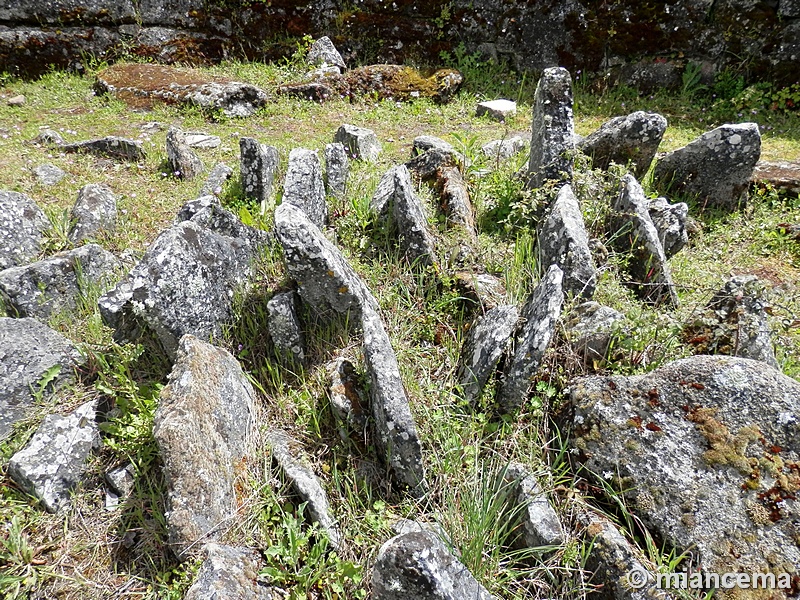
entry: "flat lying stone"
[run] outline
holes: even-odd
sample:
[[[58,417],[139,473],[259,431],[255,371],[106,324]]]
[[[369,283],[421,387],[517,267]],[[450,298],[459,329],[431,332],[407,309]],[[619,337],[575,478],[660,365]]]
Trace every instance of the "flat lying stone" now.
[[[685,194],[696,198],[700,206],[734,210],[746,204],[749,186],[755,166],[760,157],[761,139],[758,124],[754,123],[727,124],[705,133],[684,147],[669,153],[658,160],[653,173],[653,183],[659,190],[673,194]]]
[[[525,466],[519,463],[511,463],[506,470],[505,478],[511,485],[511,500],[515,506],[521,508],[518,519],[518,535],[516,539],[516,546],[522,548],[532,548],[549,547],[554,550],[561,546],[566,540],[560,521],[556,513],[538,482]]]
[[[238,470],[249,457],[255,434],[255,392],[235,358],[229,353],[189,334],[181,338],[176,360],[167,385],[161,392],[159,404],[154,417],[153,434],[159,448],[167,484],[167,522],[170,545],[180,559],[194,543],[206,538],[214,539],[220,530],[237,512],[236,483]]]
[[[297,312],[297,306],[299,299],[294,291],[276,294],[267,302],[268,322],[268,328],[275,352],[281,362],[290,366],[299,366],[305,363],[305,337],[302,330]]]
[[[33,172],[37,180],[41,185],[50,186],[56,185],[67,175],[64,171],[58,167],[49,163],[36,166],[33,170]]]
[[[334,138],[334,142],[342,143],[347,150],[350,157],[354,159],[370,162],[376,162],[381,151],[381,145],[375,133],[371,129],[361,128],[348,124],[344,124],[339,127]]]
[[[529,147],[530,141],[520,136],[513,136],[506,139],[493,140],[482,146],[481,151],[488,159],[503,161],[522,152]]]
[[[313,223],[319,227],[323,226],[327,223],[328,211],[321,166],[317,152],[301,148],[296,148],[290,151],[288,166],[284,182],[284,191],[281,202],[296,206],[305,212]]]
[[[335,549],[340,549],[342,542],[338,527],[331,513],[330,505],[326,494],[314,472],[308,465],[300,444],[285,432],[278,430],[271,430],[266,436],[266,442],[271,448],[273,458],[301,501],[306,503],[307,514],[312,522],[318,524],[321,530],[326,534],[331,545]]]
[[[115,229],[117,216],[117,197],[110,188],[103,184],[88,184],[79,191],[77,199],[71,211],[71,219],[73,223],[68,234],[69,240],[75,245],[87,240],[98,237],[105,232],[110,232]]]
[[[192,151],[187,142],[185,133],[176,127],[170,127],[166,137],[166,149],[167,159],[170,169],[175,176],[187,180],[192,180],[203,172],[205,168],[201,159]]]
[[[31,198],[24,194],[10,191],[0,190],[0,270],[27,263],[35,259],[41,250],[45,234],[50,228],[50,223],[46,215]]]
[[[453,556],[437,535],[428,531],[414,531],[393,537],[381,547],[374,568],[371,581],[374,600],[405,600],[412,598],[419,600],[490,600],[495,599],[473,576],[466,567]]]
[[[325,145],[325,188],[328,195],[340,199],[345,197],[349,172],[349,161],[346,150],[343,144],[339,143],[333,143]]]
[[[796,161],[760,161],[756,163],[753,173],[753,182],[760,184],[768,184],[772,186],[780,192],[791,194],[800,194],[800,160]]]
[[[615,117],[602,125],[600,129],[580,141],[578,148],[585,154],[591,157],[593,168],[607,170],[612,162],[625,166],[631,163],[631,171],[637,177],[643,177],[647,172],[659,146],[667,127],[667,120],[659,114],[638,111],[625,116]]]
[[[87,297],[90,285],[104,291],[122,265],[114,255],[95,244],[89,244],[76,249],[59,253],[49,258],[26,265],[0,271],[0,294],[8,310],[22,317],[33,317],[45,322],[55,313],[75,309],[81,300]]]
[[[486,101],[478,103],[476,109],[476,117],[486,115],[495,120],[500,121],[504,121],[509,117],[515,116],[517,111],[516,102],[504,99],[498,99],[496,100]]]
[[[564,292],[573,296],[589,299],[593,296],[597,282],[597,274],[589,246],[589,241],[579,203],[570,185],[564,185],[560,190],[547,215],[538,228],[539,263],[543,265],[557,264],[564,274],[563,287]]]
[[[257,551],[246,548],[235,547],[209,542],[203,546],[203,562],[193,584],[186,593],[183,600],[222,600],[226,599],[257,600],[278,600],[280,596],[258,582],[258,573],[262,566],[262,562]]]
[[[102,138],[94,139],[60,145],[60,150],[66,153],[86,153],[108,158],[136,162],[142,162],[145,158],[145,153],[141,142],[114,136],[110,136]]]
[[[669,204],[667,198],[659,197],[648,201],[648,209],[651,219],[658,233],[666,258],[672,257],[684,247],[688,241],[687,222],[689,218],[688,213],[688,205],[684,203]]]
[[[81,406],[73,413],[65,417],[53,414],[47,416],[26,446],[12,457],[8,464],[8,475],[26,492],[38,498],[48,512],[55,513],[68,505],[70,500],[70,492],[79,481],[84,470],[86,460],[94,447],[99,445],[98,425],[95,421],[95,406],[93,401]]]
[[[277,149],[271,146],[261,144],[253,138],[242,137],[240,141],[240,165],[241,183],[245,196],[255,199],[264,207],[272,199],[275,189],[275,179],[279,165],[279,155]]]
[[[6,439],[10,434],[14,423],[24,418],[34,402],[36,393],[42,392],[44,397],[49,397],[55,388],[75,381],[74,369],[85,360],[69,340],[35,319],[0,317],[0,440]]]
[[[528,168],[528,188],[539,188],[547,181],[570,181],[572,176],[573,157],[567,152],[575,148],[571,76],[566,69],[559,67],[545,69],[537,85],[534,100],[530,157]]]
[[[209,149],[218,148],[222,142],[219,136],[211,135],[200,132],[184,132],[185,142],[190,148]]]

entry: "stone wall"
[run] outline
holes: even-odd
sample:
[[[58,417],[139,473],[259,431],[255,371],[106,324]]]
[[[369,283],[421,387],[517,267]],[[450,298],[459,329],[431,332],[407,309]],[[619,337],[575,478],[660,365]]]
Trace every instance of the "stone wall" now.
[[[269,60],[292,54],[301,35],[329,35],[344,54],[355,61],[400,62],[410,59],[439,60],[440,52],[464,43],[467,49],[510,60],[518,69],[537,71],[553,64],[592,73],[614,70],[641,87],[680,81],[680,73],[688,60],[701,63],[709,74],[727,65],[743,69],[755,79],[769,78],[786,85],[797,81],[800,56],[800,0],[676,0],[672,3],[643,0],[548,0],[534,1],[486,0],[309,0],[248,0],[242,3],[231,0],[52,0],[46,3],[35,0],[11,0],[10,6],[0,9],[0,69],[34,77],[52,66],[79,68],[89,54],[110,61],[125,55],[153,58],[162,62],[216,61],[230,56]]]

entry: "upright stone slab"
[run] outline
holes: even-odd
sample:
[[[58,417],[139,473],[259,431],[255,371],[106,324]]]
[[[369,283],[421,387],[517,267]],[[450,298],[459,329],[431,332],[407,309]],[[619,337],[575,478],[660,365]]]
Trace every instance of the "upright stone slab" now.
[[[500,410],[506,412],[516,409],[526,403],[532,380],[537,372],[546,351],[555,333],[557,322],[560,316],[563,303],[563,273],[557,265],[552,265],[529,297],[521,313],[523,326],[516,336],[513,354],[507,362],[497,400]]]
[[[600,129],[580,141],[578,148],[585,154],[592,157],[592,167],[607,170],[612,162],[625,166],[631,163],[631,170],[636,177],[640,178],[647,172],[659,146],[667,127],[667,120],[659,114],[638,111],[625,116],[615,117],[602,125]]]
[[[95,402],[88,402],[66,417],[55,414],[48,415],[25,447],[11,457],[8,466],[8,475],[26,492],[38,498],[48,512],[55,513],[69,504],[71,491],[79,481],[84,470],[86,460],[94,447],[99,445],[98,425],[95,421]]]
[[[240,139],[240,171],[242,188],[245,195],[257,201],[264,207],[273,197],[275,186],[275,179],[279,165],[279,157],[277,149],[271,146],[260,144],[256,139],[244,137]]]
[[[339,143],[332,143],[325,146],[325,179],[327,194],[337,198],[344,198],[346,191],[349,172],[349,161],[346,150],[343,144]]]
[[[497,364],[511,344],[512,336],[516,328],[519,317],[517,309],[512,305],[503,305],[490,310],[476,320],[468,332],[461,349],[456,380],[463,397],[469,404],[474,405],[480,400],[484,387],[497,368]]]
[[[556,199],[552,204],[546,219],[541,222],[538,231],[539,264],[546,265],[557,264],[564,273],[563,289],[565,293],[589,299],[593,296],[597,281],[597,274],[589,246],[589,242],[579,203],[570,185],[565,185],[560,190]]]
[[[361,438],[367,424],[367,413],[369,404],[365,390],[357,375],[355,367],[349,359],[339,358],[326,365],[326,370],[328,377],[328,390],[331,408],[340,436],[344,440],[350,439],[352,432]]]
[[[161,392],[160,401],[154,417],[153,435],[158,445],[167,484],[167,522],[170,546],[179,557],[194,543],[202,539],[215,539],[220,529],[231,522],[237,513],[236,480],[250,455],[256,431],[255,422],[256,399],[254,390],[235,358],[229,353],[189,334],[181,338],[176,360],[167,385]]]
[[[267,304],[268,318],[268,326],[275,353],[281,361],[290,366],[302,366],[305,361],[305,339],[297,313],[297,305],[298,299],[294,290],[277,294],[271,298]]]
[[[69,340],[35,319],[0,317],[0,440],[6,439],[10,434],[14,423],[24,418],[33,405],[36,393],[41,391],[44,397],[49,397],[55,387],[74,381],[76,367],[84,362],[80,353]]]
[[[558,516],[548,500],[547,496],[532,473],[522,463],[510,463],[505,472],[505,480],[510,483],[511,501],[519,511],[517,530],[515,545],[521,548],[532,548],[549,547],[555,550],[565,542],[566,538]]]
[[[114,277],[121,264],[114,255],[95,244],[89,244],[73,250],[62,252],[41,261],[0,271],[0,296],[3,300],[7,309],[21,317],[33,317],[46,322],[49,317],[58,312],[75,309],[82,298],[86,299],[90,286],[102,290],[106,289]]]
[[[192,180],[203,172],[205,168],[202,161],[189,146],[185,133],[176,127],[170,127],[166,137],[166,146],[167,160],[173,174],[177,177],[187,180]]]
[[[688,213],[688,205],[682,202],[673,204],[669,204],[668,200],[662,196],[654,199],[650,199],[648,203],[648,211],[659,236],[666,258],[672,257],[684,247],[688,241],[687,222],[689,218]]]
[[[530,157],[528,169],[528,188],[539,188],[548,180],[562,182],[571,180],[573,158],[568,153],[575,148],[574,136],[573,101],[571,77],[568,71],[562,67],[546,68],[537,85],[534,100]]]
[[[44,213],[33,200],[24,194],[10,191],[0,190],[0,270],[32,261],[41,251],[45,233],[50,227],[50,222]]]
[[[438,264],[438,258],[435,251],[435,240],[430,231],[423,204],[414,191],[409,171],[405,166],[400,166],[395,173],[395,187],[393,199],[394,205],[393,215],[400,239],[401,248],[411,265],[434,266]]]
[[[624,321],[625,316],[618,311],[593,301],[581,303],[571,311],[565,324],[566,336],[572,348],[582,359],[585,366],[601,365],[605,359],[611,346],[615,327],[617,323]]]
[[[695,197],[701,206],[734,210],[746,204],[749,185],[761,151],[761,140],[758,123],[743,123],[739,124],[727,124],[705,133],[684,147],[669,153],[657,161],[653,174],[654,185],[663,193],[684,194]]]
[[[472,242],[477,240],[477,231],[473,214],[473,209],[468,189],[459,169],[454,167],[443,167],[439,172],[436,188],[440,196],[441,205],[450,225],[460,227]]]
[[[376,162],[381,151],[381,145],[373,130],[362,128],[347,124],[342,124],[336,132],[333,142],[338,142],[343,144],[347,150],[351,158],[361,160],[368,162]]]
[[[396,175],[402,166],[393,166],[384,173],[381,177],[370,201],[370,210],[379,222],[383,223],[390,218],[393,207],[393,201],[395,190],[395,181]]]
[[[104,184],[88,184],[79,191],[77,199],[72,209],[71,216],[73,223],[68,235],[69,241],[76,245],[86,240],[99,237],[101,234],[113,231],[116,225],[117,213],[117,197],[110,188]]]
[[[262,561],[257,550],[223,545],[211,541],[202,548],[203,560],[194,582],[184,596],[184,600],[222,600],[226,599],[257,600],[277,600],[278,596],[269,587],[258,584],[258,573],[262,566]]]
[[[199,196],[211,195],[220,196],[222,193],[224,185],[230,178],[233,172],[231,168],[224,163],[217,163],[211,170],[199,193]]]
[[[658,233],[649,214],[649,204],[640,184],[631,174],[623,176],[620,187],[620,193],[614,204],[610,227],[617,251],[631,254],[628,268],[635,290],[642,299],[655,304],[665,303],[670,306],[677,306],[678,300],[665,254]]]
[[[318,66],[323,64],[338,68],[337,72],[345,71],[346,67],[344,60],[328,36],[324,36],[314,41],[306,57],[306,61],[311,65]]]
[[[290,153],[288,166],[284,183],[284,190],[282,202],[296,206],[305,212],[313,223],[319,227],[323,226],[327,223],[328,213],[325,190],[319,158],[316,152],[301,148],[294,148]]]

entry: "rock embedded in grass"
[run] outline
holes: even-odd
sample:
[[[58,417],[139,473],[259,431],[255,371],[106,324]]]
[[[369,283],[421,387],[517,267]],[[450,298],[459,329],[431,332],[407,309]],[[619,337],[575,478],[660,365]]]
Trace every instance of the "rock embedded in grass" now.
[[[240,166],[241,186],[245,196],[254,199],[263,207],[272,200],[275,189],[275,179],[279,165],[279,155],[276,147],[260,144],[255,138],[241,137],[240,142]]]
[[[346,150],[343,144],[339,143],[326,144],[324,152],[325,160],[325,188],[328,195],[337,198],[344,199],[347,189],[347,184],[349,173],[349,161]]]
[[[202,173],[205,168],[201,159],[192,150],[188,145],[185,133],[176,127],[170,127],[166,137],[166,149],[167,159],[170,169],[175,176],[187,180],[192,180]]]
[[[577,146],[582,152],[592,158],[592,168],[607,170],[612,162],[624,166],[630,165],[631,171],[638,179],[647,173],[667,128],[667,120],[660,114],[637,111],[626,116],[615,117],[603,124],[600,129],[582,139]]]
[[[479,117],[485,115],[494,120],[504,122],[508,117],[512,117],[516,115],[517,109],[516,102],[504,99],[493,100],[481,102],[477,104],[475,115]]]
[[[305,346],[305,337],[301,327],[297,310],[299,299],[295,291],[289,291],[276,294],[267,302],[268,322],[268,328],[275,352],[280,362],[291,367],[298,367],[303,365],[306,359]]]
[[[125,161],[138,162],[144,161],[146,156],[141,142],[120,137],[114,136],[108,136],[106,137],[64,144],[59,147],[62,152],[69,153],[85,153],[97,156],[102,157]]]
[[[87,184],[81,188],[71,212],[71,219],[73,223],[68,234],[68,239],[74,244],[78,244],[84,241],[99,237],[103,234],[109,234],[115,229],[117,217],[117,197],[109,187],[104,184]]]
[[[58,184],[66,175],[64,171],[58,167],[50,163],[47,163],[38,165],[32,170],[39,184],[50,187]]]
[[[454,167],[443,167],[439,171],[436,183],[436,189],[439,194],[441,203],[448,225],[460,228],[471,242],[477,242],[477,232],[472,205],[467,185],[458,168]]]
[[[287,203],[296,206],[305,212],[313,223],[319,227],[323,227],[328,221],[328,210],[321,164],[316,151],[300,148],[295,148],[290,151],[287,171],[285,176],[282,203]]]
[[[211,170],[202,187],[199,193],[199,197],[208,195],[221,196],[225,185],[232,175],[234,170],[224,163],[217,163]]]
[[[509,501],[511,510],[516,511],[518,522],[517,534],[514,543],[517,548],[534,548],[549,547],[554,550],[562,546],[567,540],[557,514],[551,505],[546,494],[530,471],[523,465],[519,463],[511,463],[505,471],[504,478],[510,485],[509,489],[510,495]]]
[[[331,408],[340,436],[344,440],[350,439],[350,433],[356,434],[358,439],[362,438],[367,424],[368,403],[367,394],[356,372],[355,367],[351,361],[344,358],[339,358],[326,365],[326,371],[328,378],[328,394],[331,404]]]
[[[481,149],[482,153],[489,159],[495,161],[504,161],[522,152],[529,147],[530,141],[518,135],[508,138],[500,139],[491,141],[483,145]]]
[[[192,585],[185,594],[184,600],[236,599],[259,600],[277,600],[280,596],[269,588],[260,584],[258,574],[264,564],[257,551],[249,548],[224,545],[209,541],[202,549],[203,561]]]
[[[375,133],[371,129],[361,128],[348,124],[344,124],[339,127],[334,137],[334,142],[342,143],[347,150],[350,157],[357,160],[362,160],[368,162],[376,162],[380,153],[382,148]]]
[[[50,222],[45,214],[29,196],[19,193],[0,189],[0,270],[30,262],[38,256],[42,249],[46,233],[50,228]]]
[[[572,348],[578,355],[586,366],[598,364],[602,364],[611,348],[615,327],[625,319],[625,315],[616,310],[593,301],[589,301],[579,305],[572,310],[565,323],[565,330],[566,336]]]

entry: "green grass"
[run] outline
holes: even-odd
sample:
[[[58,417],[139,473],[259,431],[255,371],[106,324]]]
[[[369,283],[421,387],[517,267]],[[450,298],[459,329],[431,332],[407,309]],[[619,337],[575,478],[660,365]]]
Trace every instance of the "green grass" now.
[[[258,390],[265,423],[287,429],[302,442],[329,496],[347,544],[337,555],[327,552],[326,542],[306,522],[262,449],[249,461],[240,517],[223,540],[266,550],[263,579],[285,585],[294,598],[365,597],[378,548],[392,535],[391,524],[400,517],[439,524],[478,579],[501,598],[584,598],[590,585],[583,569],[592,542],[570,531],[562,548],[520,554],[508,547],[507,531],[493,526],[506,513],[506,490],[499,476],[511,460],[525,463],[537,474],[567,526],[587,502],[559,431],[550,418],[561,407],[563,385],[584,372],[559,340],[548,353],[532,399],[514,415],[496,419],[485,406],[474,412],[462,404],[454,391],[456,366],[463,337],[476,312],[454,288],[451,253],[460,240],[458,234],[439,230],[444,268],[437,280],[410,268],[367,207],[381,173],[409,157],[413,138],[424,133],[439,136],[454,144],[474,162],[464,173],[477,210],[479,241],[469,267],[479,264],[505,281],[511,300],[520,304],[539,279],[534,236],[536,192],[526,192],[514,175],[527,161],[524,155],[503,164],[488,164],[477,151],[485,142],[529,131],[535,80],[461,52],[444,58],[467,73],[467,88],[444,107],[422,100],[408,104],[335,101],[322,105],[277,97],[250,119],[211,118],[196,109],[159,106],[150,112],[133,112],[120,102],[92,95],[92,79],[54,72],[33,83],[2,77],[1,96],[24,94],[28,103],[15,109],[0,101],[0,188],[28,193],[49,215],[53,224],[45,253],[67,248],[68,213],[82,185],[105,182],[119,196],[120,222],[115,233],[101,242],[108,250],[143,252],[183,203],[196,197],[203,180],[179,181],[162,172],[166,131],[172,124],[221,136],[222,146],[198,152],[208,168],[223,160],[238,173],[238,137],[249,135],[279,148],[284,167],[290,150],[298,146],[321,150],[342,122],[375,129],[384,146],[378,164],[352,163],[347,197],[329,201],[331,228],[341,249],[378,299],[418,426],[431,484],[430,494],[417,502],[394,490],[369,437],[341,440],[327,402],[325,363],[343,353],[362,365],[359,336],[345,319],[325,323],[311,309],[302,313],[310,360],[304,369],[287,370],[274,362],[266,331],[266,302],[276,292],[290,287],[279,246],[269,249],[260,261],[251,291],[237,299],[237,319],[219,342],[236,356]],[[0,492],[0,519],[9,524],[0,534],[0,597],[23,598],[28,593],[69,598],[180,598],[192,581],[198,561],[179,565],[165,548],[164,481],[152,432],[152,416],[170,364],[151,348],[114,344],[94,305],[99,290],[87,288],[79,311],[54,317],[49,324],[82,345],[90,359],[84,377],[36,410],[1,447],[4,464],[23,445],[48,411],[70,409],[94,397],[116,406],[103,427],[104,448],[90,460],[87,477],[66,514],[45,515],[4,476]],[[800,378],[800,244],[777,228],[780,222],[800,222],[800,201],[766,191],[756,196],[748,209],[724,217],[702,215],[702,229],[670,262],[682,305],[669,314],[641,304],[624,285],[624,259],[612,254],[603,266],[595,299],[626,314],[605,372],[638,373],[691,353],[680,332],[731,273],[755,273],[769,282],[772,327],[783,372]],[[611,117],[641,109],[663,112],[671,123],[660,150],[672,150],[739,112],[763,126],[763,157],[790,159],[800,155],[800,116],[741,104],[744,91],[727,81],[733,93],[723,104],[692,84],[681,94],[644,96],[620,87],[599,92],[582,80],[576,86],[576,130],[585,135]],[[83,155],[66,155],[28,143],[46,124],[70,141],[113,134],[142,140],[149,155],[141,165],[120,164]],[[598,238],[622,169],[603,174],[583,168],[575,184],[589,232]],[[207,70],[271,89],[300,75],[298,63],[225,63]],[[134,492],[120,510],[104,510],[103,473],[128,461],[138,472]],[[223,193],[223,203],[253,225],[269,228],[272,216],[243,198],[234,180]],[[502,96],[519,101],[518,114],[503,124],[473,116],[477,100]],[[639,540],[655,566],[678,564],[670,549],[657,548],[633,526],[627,534]],[[30,169],[50,161],[69,175],[49,189],[38,184]],[[435,223],[434,196],[424,185],[420,192]],[[625,521],[625,509],[611,504],[601,507]],[[140,126],[155,120],[164,127],[147,135]]]

